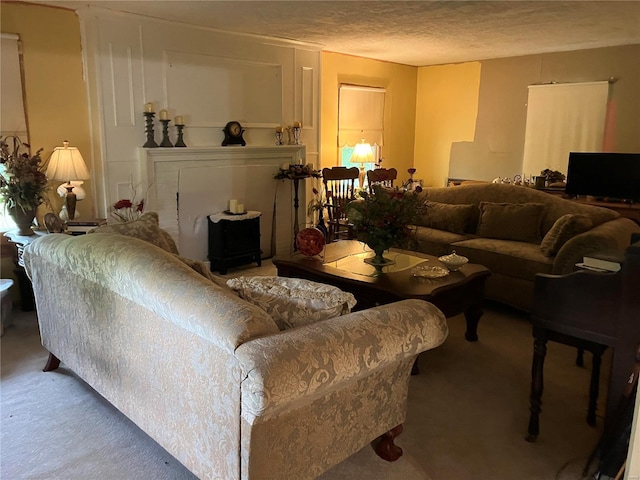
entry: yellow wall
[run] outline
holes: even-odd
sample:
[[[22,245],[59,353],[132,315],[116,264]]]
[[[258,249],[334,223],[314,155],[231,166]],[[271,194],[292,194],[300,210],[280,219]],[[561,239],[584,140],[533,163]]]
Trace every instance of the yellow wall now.
[[[427,67],[418,68],[416,105],[415,148],[414,166],[417,170],[415,179],[423,179],[425,186],[444,186],[448,174],[451,144],[460,141],[473,141],[477,117],[481,67],[479,61],[461,64]]]
[[[63,141],[67,140],[79,149],[88,167],[92,171],[87,94],[83,79],[80,28],[78,19],[73,11],[58,8],[29,4],[9,3],[2,1],[1,6],[0,24],[2,33],[14,33],[19,35],[23,45],[24,70],[28,124],[32,151],[43,147],[42,158],[46,160],[56,146],[61,146]],[[93,208],[91,184],[91,179],[83,185],[88,197],[77,204],[83,217],[91,217]],[[60,211],[62,200],[55,192],[55,188],[63,181],[52,181],[53,190],[50,196],[56,213]],[[41,208],[38,214],[40,220],[46,211]]]
[[[338,165],[338,149],[337,145],[338,123],[338,91],[340,83],[346,83],[385,88],[384,125],[384,144],[382,150],[383,166],[387,168],[394,167],[399,171],[399,180],[403,181],[408,178],[407,169],[413,167],[415,107],[417,68],[409,66],[326,52],[322,52],[321,120],[321,167],[330,167]]]

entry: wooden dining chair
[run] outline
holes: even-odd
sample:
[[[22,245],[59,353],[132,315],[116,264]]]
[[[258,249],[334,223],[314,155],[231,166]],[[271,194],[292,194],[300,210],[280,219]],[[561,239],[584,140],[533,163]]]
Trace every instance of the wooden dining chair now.
[[[394,168],[387,169],[385,168],[378,168],[380,169],[369,170],[366,172],[367,180],[367,188],[369,192],[372,192],[372,186],[378,184],[389,188],[393,187],[394,182],[397,178],[397,170]]]
[[[331,168],[324,168],[322,173],[328,217],[328,241],[335,241],[341,238],[353,239],[352,226],[349,222],[346,211],[346,205],[350,202],[355,199],[355,182],[359,176],[359,169],[356,167],[349,168],[343,167],[335,167]]]

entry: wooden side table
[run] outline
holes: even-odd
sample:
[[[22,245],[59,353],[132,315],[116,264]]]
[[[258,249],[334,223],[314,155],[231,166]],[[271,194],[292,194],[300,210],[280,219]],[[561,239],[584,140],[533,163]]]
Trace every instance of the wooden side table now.
[[[210,267],[212,271],[217,270],[223,275],[227,273],[227,267],[255,262],[261,267],[260,230],[260,220],[261,212],[255,211],[249,211],[245,214],[239,215],[220,213],[208,216],[208,257],[210,261]]]
[[[24,311],[32,311],[35,307],[35,302],[31,283],[25,271],[24,266],[23,254],[26,246],[47,233],[42,231],[34,231],[34,235],[26,236],[18,234],[18,229],[7,231],[4,235],[11,242],[15,244],[17,249],[17,254],[14,260],[15,268],[13,271],[17,278],[21,301],[21,309]]]

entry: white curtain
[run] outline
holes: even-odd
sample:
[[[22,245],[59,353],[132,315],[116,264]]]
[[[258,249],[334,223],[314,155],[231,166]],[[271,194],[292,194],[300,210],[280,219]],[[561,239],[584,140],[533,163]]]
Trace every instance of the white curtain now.
[[[566,175],[569,153],[573,151],[580,152],[597,152],[602,151],[609,86],[609,81],[566,84],[536,85],[529,86],[523,165],[523,173],[537,175],[544,169],[558,170]]]
[[[338,147],[353,146],[364,138],[366,142],[372,145],[383,145],[383,130],[385,89],[381,88],[347,85],[341,85],[339,91],[339,114],[338,137]]]

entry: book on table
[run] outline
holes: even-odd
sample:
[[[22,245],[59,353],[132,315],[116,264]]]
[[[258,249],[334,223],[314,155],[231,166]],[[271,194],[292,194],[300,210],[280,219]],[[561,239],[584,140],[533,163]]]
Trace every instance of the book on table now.
[[[108,224],[106,219],[86,219],[84,220],[75,220],[67,222],[66,231],[74,235],[81,235],[86,233],[100,226]]]
[[[578,266],[604,271],[615,272],[619,271],[624,260],[624,251],[619,251],[612,250],[608,251],[595,252],[583,257],[583,263]]]
[[[73,227],[82,226],[91,226],[95,227],[107,224],[107,218],[94,218],[92,219],[84,219],[70,220],[67,222],[67,226],[75,226]]]

